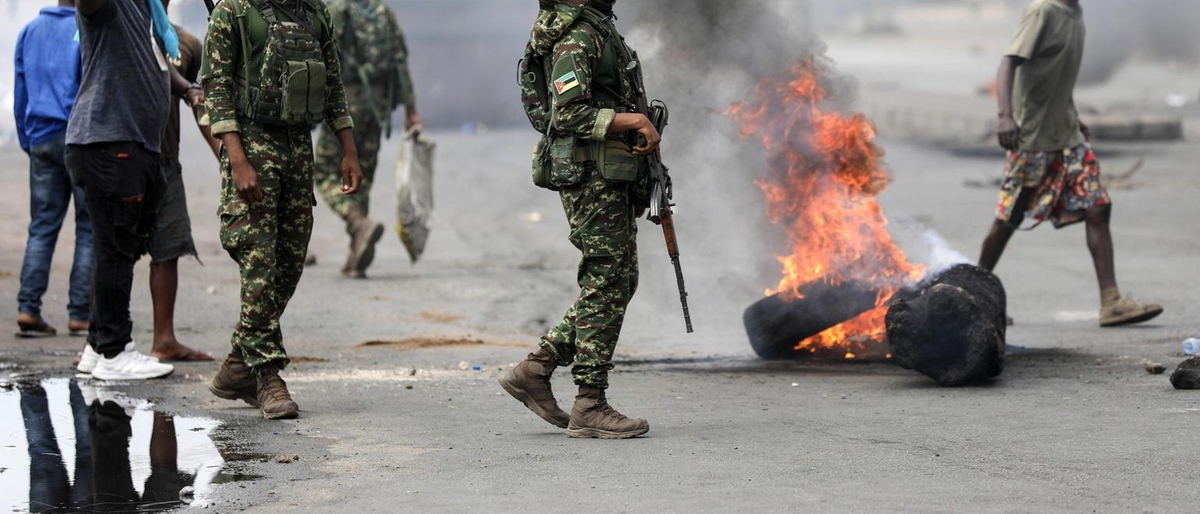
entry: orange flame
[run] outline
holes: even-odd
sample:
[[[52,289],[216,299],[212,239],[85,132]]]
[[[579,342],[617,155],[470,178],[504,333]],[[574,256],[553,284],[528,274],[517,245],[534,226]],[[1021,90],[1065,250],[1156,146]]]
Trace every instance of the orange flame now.
[[[883,151],[875,142],[875,125],[862,113],[847,114],[825,107],[829,95],[824,78],[830,63],[818,57],[796,64],[787,76],[766,78],[757,86],[753,101],[736,103],[727,112],[738,123],[740,136],[758,139],[766,152],[769,177],[755,182],[764,193],[769,221],[785,230],[791,250],[790,255],[777,257],[783,268],[780,283],[766,294],[793,300],[802,298],[799,287],[822,280],[834,286],[850,280],[865,282],[879,291],[875,309],[796,344],[798,350],[844,352],[845,358],[884,356],[886,304],[900,288],[921,278],[925,267],[911,264],[893,241],[886,228],[887,222],[875,196],[886,188],[892,177],[882,161]]]

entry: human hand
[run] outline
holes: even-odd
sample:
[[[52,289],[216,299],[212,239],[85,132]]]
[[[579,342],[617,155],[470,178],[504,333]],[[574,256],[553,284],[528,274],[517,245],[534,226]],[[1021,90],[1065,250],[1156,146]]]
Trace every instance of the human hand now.
[[[1012,115],[1001,115],[997,129],[999,142],[1000,146],[1007,151],[1016,151],[1020,146],[1022,139],[1020,129]]]
[[[656,152],[661,141],[661,136],[647,117],[643,115],[639,115],[641,119],[636,130],[642,139],[642,143],[632,148],[634,154],[639,155],[648,155],[653,152]]]
[[[356,154],[346,154],[341,164],[342,178],[342,184],[341,189],[344,195],[353,195],[357,193],[359,189],[363,179],[359,161]]]
[[[244,160],[231,163],[232,174],[235,190],[239,198],[246,202],[251,203],[260,201],[264,196],[261,181],[256,171],[248,161]]]

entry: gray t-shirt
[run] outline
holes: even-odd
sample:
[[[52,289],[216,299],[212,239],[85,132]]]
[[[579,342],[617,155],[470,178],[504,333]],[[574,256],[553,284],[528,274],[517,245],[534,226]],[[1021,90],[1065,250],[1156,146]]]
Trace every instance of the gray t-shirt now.
[[[1085,141],[1079,127],[1078,113],[1072,98],[1082,62],[1086,32],[1080,8],[1068,6],[1057,0],[1036,0],[1028,8],[1017,34],[1005,53],[1026,60],[1016,70],[1013,92],[1014,117],[1020,127],[1023,140],[1020,151],[1059,151],[1076,147]]]
[[[158,153],[170,111],[171,95],[169,73],[165,59],[155,39],[147,0],[108,0],[102,8],[88,16],[77,14],[81,56],[81,84],[67,128],[67,143],[79,145],[123,141],[139,142],[149,151]]]

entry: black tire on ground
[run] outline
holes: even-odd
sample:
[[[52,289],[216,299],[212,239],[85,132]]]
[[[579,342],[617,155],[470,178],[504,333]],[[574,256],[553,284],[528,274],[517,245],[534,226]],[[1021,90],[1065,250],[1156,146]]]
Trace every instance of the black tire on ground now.
[[[744,310],[743,321],[751,346],[760,358],[768,360],[792,359],[809,356],[809,352],[799,352],[794,349],[801,341],[818,334],[829,328],[849,320],[873,308],[877,298],[877,292],[859,282],[849,282],[834,286],[821,282],[814,282],[800,288],[803,298],[786,302],[777,295],[764,298]]]
[[[995,275],[973,265],[958,265],[896,296],[886,318],[888,338],[894,362],[902,367],[925,374],[943,386],[960,386],[998,376],[1003,372],[1006,347],[1006,296],[1002,283]]]

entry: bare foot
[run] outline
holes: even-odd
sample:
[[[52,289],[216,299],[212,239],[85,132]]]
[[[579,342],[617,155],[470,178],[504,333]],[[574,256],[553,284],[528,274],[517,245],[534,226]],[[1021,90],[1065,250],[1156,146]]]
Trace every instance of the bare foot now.
[[[158,359],[162,362],[189,362],[212,361],[215,359],[211,353],[196,351],[176,341],[166,341],[164,342],[155,342],[150,353],[151,356]]]

